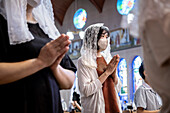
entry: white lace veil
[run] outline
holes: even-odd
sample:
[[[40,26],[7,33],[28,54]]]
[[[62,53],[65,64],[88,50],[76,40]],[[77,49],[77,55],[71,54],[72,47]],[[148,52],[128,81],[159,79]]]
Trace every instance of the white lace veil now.
[[[170,0],[137,0],[134,8],[131,12],[133,15],[134,13],[134,18],[130,24],[128,24],[127,20],[127,16],[123,16],[122,19],[121,26],[124,28],[130,28],[130,33],[135,37],[143,37],[142,34],[143,31],[145,26],[146,21],[150,20],[155,19],[161,20],[162,24],[161,24],[165,34],[168,34],[169,32],[168,30],[167,32],[167,27],[170,27],[170,19],[167,19],[163,20],[167,14],[170,14]]]
[[[103,23],[99,23],[91,25],[90,26],[86,28],[83,40],[83,44],[81,50],[81,55],[83,64],[89,67],[93,68],[97,68],[97,62],[96,64],[97,55],[97,38],[100,28],[100,27],[104,25]],[[105,51],[101,52],[103,56],[107,62],[107,63],[111,60],[110,47],[110,40],[109,42],[108,40],[108,45]],[[107,39],[109,40],[111,38]]]
[[[8,32],[10,44],[13,45],[22,43],[30,41],[34,39],[33,35],[32,35],[28,29],[26,17],[26,14],[27,0],[0,0],[0,14],[7,20],[8,26]],[[47,2],[43,2],[43,0],[42,0],[41,4],[37,7],[33,9],[33,15],[36,20],[39,24],[42,29],[50,38],[55,39],[60,35],[59,31],[57,29],[54,24],[54,19],[51,17],[53,14],[53,12],[51,11],[52,12],[47,11],[46,7],[51,7],[52,10],[52,7],[50,0],[44,0]],[[51,15],[50,17],[49,14],[51,14]]]

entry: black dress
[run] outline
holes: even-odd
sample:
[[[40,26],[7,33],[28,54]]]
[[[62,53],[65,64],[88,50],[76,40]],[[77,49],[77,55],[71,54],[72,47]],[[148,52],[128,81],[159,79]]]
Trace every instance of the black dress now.
[[[60,96],[59,89],[60,91],[59,86],[50,68],[44,68],[34,74],[14,82],[7,84],[4,85],[0,85],[0,113],[62,113],[63,111],[62,109]],[[23,43],[24,44],[11,45],[10,46],[9,41],[7,29],[7,23],[5,19],[0,14],[0,62],[16,62],[30,59],[35,58],[39,55],[40,50],[45,44],[51,40],[41,29],[38,24],[32,24],[28,23],[28,26],[30,31],[33,35],[35,39],[29,42]],[[76,72],[76,68],[75,66],[67,54],[63,59],[60,64],[63,68],[71,70],[75,72]]]

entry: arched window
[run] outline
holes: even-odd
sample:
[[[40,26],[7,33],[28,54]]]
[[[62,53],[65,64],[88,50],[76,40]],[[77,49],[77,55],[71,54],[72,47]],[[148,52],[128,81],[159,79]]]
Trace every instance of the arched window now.
[[[135,56],[132,62],[132,76],[133,90],[133,94],[131,99],[133,100],[134,94],[135,92],[139,87],[140,86],[142,85],[142,79],[139,73],[139,68],[142,62],[141,57],[139,56]]]
[[[122,100],[124,100],[128,101],[127,92],[127,64],[125,59],[123,58],[121,58],[119,62],[117,70],[118,72],[118,78],[119,76],[121,83],[122,81],[122,87],[120,93],[119,91],[120,100],[124,101]]]
[[[78,9],[74,15],[73,20],[74,25],[77,29],[81,29],[85,26],[87,18],[87,11],[86,13],[85,9],[79,8],[81,9]]]

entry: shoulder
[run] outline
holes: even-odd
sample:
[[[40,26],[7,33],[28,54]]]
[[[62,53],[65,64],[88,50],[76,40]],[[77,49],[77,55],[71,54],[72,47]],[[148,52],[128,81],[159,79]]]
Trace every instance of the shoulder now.
[[[87,69],[90,70],[97,70],[95,69],[97,68],[93,67],[88,66],[88,62],[86,61],[81,57],[78,59],[78,67],[82,67]]]
[[[84,64],[83,63],[84,61],[81,55],[78,59],[78,63]]]
[[[145,96],[145,92],[146,90],[144,86],[142,85],[136,90],[135,94],[135,98],[138,98],[142,96],[142,97]]]
[[[137,92],[141,92],[145,91],[145,87],[142,85],[140,86],[139,87],[136,91]]]
[[[140,107],[144,108],[144,110],[147,106],[146,101],[147,96],[146,98],[145,88],[142,86],[141,86],[136,90],[134,98],[134,102],[137,108]]]

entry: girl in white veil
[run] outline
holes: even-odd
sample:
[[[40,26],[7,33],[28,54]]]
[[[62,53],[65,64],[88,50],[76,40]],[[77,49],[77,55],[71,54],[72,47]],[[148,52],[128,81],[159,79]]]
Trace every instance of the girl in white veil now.
[[[115,55],[112,59],[110,52],[110,46],[109,29],[101,24],[103,23],[100,23],[91,25],[85,30],[85,34],[83,40],[83,44],[81,50],[81,56],[78,60],[78,69],[77,73],[78,77],[78,82],[81,96],[82,112],[85,113],[105,113],[109,112],[113,110],[112,108],[116,108],[116,112],[121,112],[121,109],[119,100],[117,92],[120,90],[121,86],[120,80],[118,78],[116,72],[116,68],[119,61],[119,55]],[[109,101],[108,96],[113,94],[115,96],[111,96],[110,101]],[[108,88],[109,90],[107,90],[107,85],[108,85],[112,86]],[[105,105],[105,103],[109,103],[109,105]],[[110,104],[111,100],[113,102]],[[114,92],[110,91],[110,90],[114,90],[112,91]],[[114,107],[112,106],[110,105],[114,105]],[[99,60],[102,59],[101,61]]]

